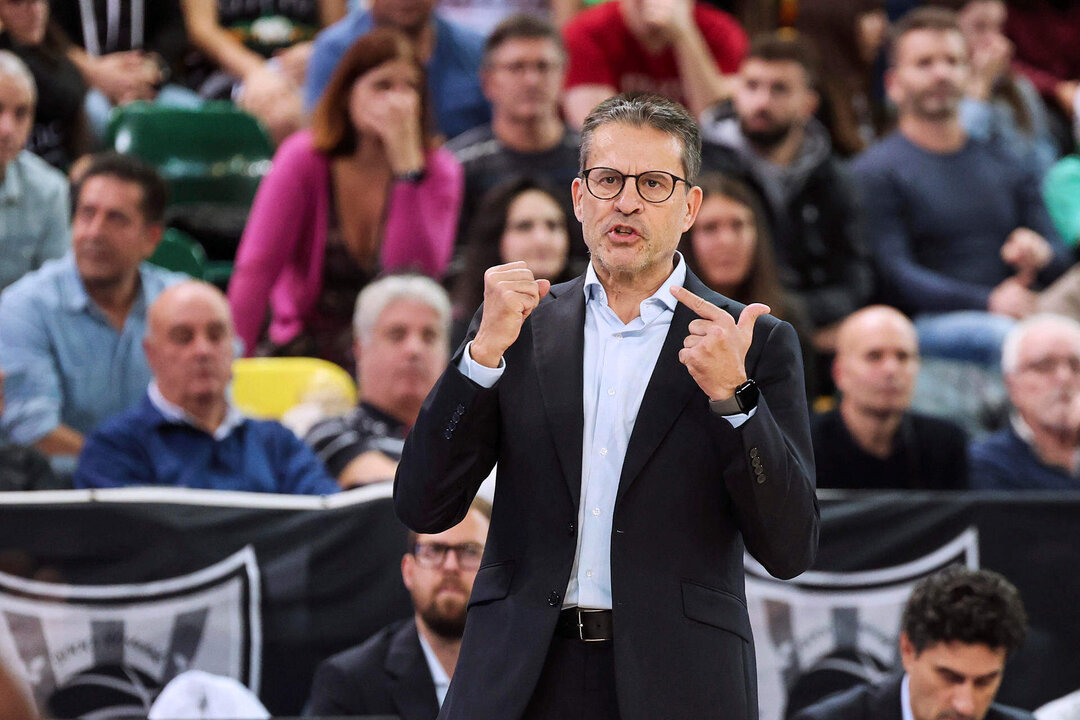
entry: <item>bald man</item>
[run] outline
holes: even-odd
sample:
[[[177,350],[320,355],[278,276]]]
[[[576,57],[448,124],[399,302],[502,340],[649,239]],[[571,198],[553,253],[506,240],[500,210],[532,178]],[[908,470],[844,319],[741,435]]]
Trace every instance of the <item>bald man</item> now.
[[[235,336],[228,301],[218,289],[201,281],[187,281],[163,291],[149,309],[143,348],[154,379],[140,404],[105,421],[87,438],[74,479],[76,488],[93,488],[150,485],[295,494],[330,494],[338,489],[311,451],[287,429],[275,421],[259,421],[243,417],[228,399],[226,392],[231,376]]]
[[[967,487],[966,439],[962,429],[950,422],[909,412],[920,362],[916,332],[909,318],[889,306],[871,306],[853,313],[840,325],[832,376],[841,398],[837,408],[814,419],[812,430],[819,488],[915,489],[961,489]]]

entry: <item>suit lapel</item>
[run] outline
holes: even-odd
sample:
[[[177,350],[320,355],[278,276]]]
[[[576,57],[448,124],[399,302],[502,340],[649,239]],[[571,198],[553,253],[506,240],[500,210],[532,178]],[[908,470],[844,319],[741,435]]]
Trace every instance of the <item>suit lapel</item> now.
[[[409,622],[398,631],[392,639],[385,662],[385,668],[394,680],[391,687],[391,695],[402,720],[429,720],[437,715],[439,708],[433,680],[420,644],[417,630],[414,622]]]
[[[696,383],[679,360],[678,355],[688,334],[688,324],[699,316],[679,302],[675,308],[671,324],[644,395],[630,439],[620,478],[616,501],[620,501],[669,431],[674,422],[694,393],[701,392]],[[701,297],[710,296],[715,300],[717,296],[706,288],[688,269],[684,287]]]
[[[578,505],[580,496],[583,424],[583,362],[585,305],[583,289],[584,275],[574,280],[552,289],[553,300],[538,306],[531,316],[534,350],[543,406],[554,438],[556,451],[574,506]]]

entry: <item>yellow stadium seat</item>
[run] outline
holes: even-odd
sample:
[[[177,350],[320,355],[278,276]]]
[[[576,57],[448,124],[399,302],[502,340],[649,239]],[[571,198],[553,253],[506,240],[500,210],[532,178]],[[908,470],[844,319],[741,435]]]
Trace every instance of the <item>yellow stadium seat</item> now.
[[[235,405],[244,413],[250,416],[269,419],[280,419],[284,413],[297,404],[314,396],[325,398],[328,394],[339,395],[351,405],[356,400],[356,387],[352,377],[338,365],[321,359],[304,357],[285,357],[281,358],[243,358],[233,361],[232,399]]]

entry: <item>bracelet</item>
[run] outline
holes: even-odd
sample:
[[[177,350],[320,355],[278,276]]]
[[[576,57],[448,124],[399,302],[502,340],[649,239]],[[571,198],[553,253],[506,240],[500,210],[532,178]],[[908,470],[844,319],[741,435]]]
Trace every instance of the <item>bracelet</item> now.
[[[397,174],[394,175],[394,181],[402,181],[412,183],[419,183],[425,178],[425,172],[424,168],[420,168]]]

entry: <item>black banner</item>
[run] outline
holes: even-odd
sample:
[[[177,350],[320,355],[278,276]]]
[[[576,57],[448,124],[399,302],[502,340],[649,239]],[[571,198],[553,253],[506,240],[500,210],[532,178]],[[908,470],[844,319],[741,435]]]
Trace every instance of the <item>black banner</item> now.
[[[231,676],[253,688],[274,715],[292,715],[300,712],[317,661],[359,642],[389,622],[412,612],[398,571],[406,534],[393,515],[388,486],[376,486],[326,499],[159,489],[17,493],[0,496],[0,657],[22,677],[41,706],[61,717],[88,711],[99,696],[85,690],[87,676],[113,673],[155,692],[177,673],[192,667]],[[1075,573],[1080,545],[1080,494],[822,493],[823,529],[816,568],[792,582],[773,581],[748,557],[747,595],[758,651],[762,720],[780,720],[792,692],[801,699],[836,668],[882,668],[895,665],[899,613],[912,583],[951,561],[998,570],[1019,586],[1031,619],[1031,639],[1009,664],[999,700],[1031,709],[1080,687],[1080,580]]]

